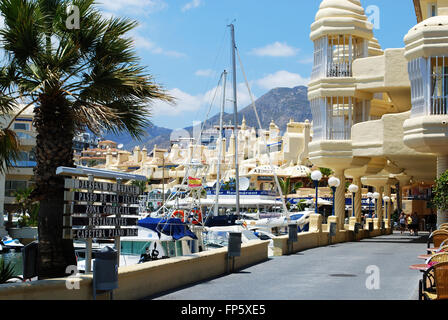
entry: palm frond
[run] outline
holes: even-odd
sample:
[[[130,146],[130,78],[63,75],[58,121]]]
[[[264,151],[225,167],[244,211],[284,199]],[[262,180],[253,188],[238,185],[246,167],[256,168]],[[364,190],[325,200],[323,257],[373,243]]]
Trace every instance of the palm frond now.
[[[19,146],[20,148],[19,142],[17,136],[13,130],[7,129],[0,129],[0,173],[5,173],[8,167],[12,166],[15,161],[19,159]]]

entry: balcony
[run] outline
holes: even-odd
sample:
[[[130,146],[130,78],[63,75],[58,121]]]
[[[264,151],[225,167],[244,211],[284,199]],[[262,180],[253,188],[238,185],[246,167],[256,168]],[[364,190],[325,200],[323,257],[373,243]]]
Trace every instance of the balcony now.
[[[404,56],[405,49],[386,49],[383,55],[357,59],[353,63],[353,77],[355,77],[357,82],[356,89],[362,91],[374,93],[387,92],[395,107],[391,112],[404,112],[410,110],[411,105],[410,94],[410,89],[411,85],[408,72],[408,63]]]
[[[386,114],[379,120],[369,121],[357,124],[352,127],[352,134],[353,156],[376,158],[382,158],[390,161],[391,167],[395,170],[403,171],[409,176],[426,181],[432,181],[435,175],[436,165],[436,160],[435,156],[416,152],[404,143],[404,131],[403,127],[404,123],[410,116],[410,112],[393,114]],[[398,172],[390,172],[395,174]]]

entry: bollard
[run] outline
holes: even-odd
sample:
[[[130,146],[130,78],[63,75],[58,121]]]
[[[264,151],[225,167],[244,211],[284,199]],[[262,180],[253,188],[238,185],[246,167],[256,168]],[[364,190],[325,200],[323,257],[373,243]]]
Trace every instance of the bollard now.
[[[333,222],[330,223],[329,232],[329,243],[331,246],[332,242],[332,237],[336,236],[337,230],[337,224]]]
[[[234,263],[235,265],[235,257],[237,257],[241,256],[241,238],[242,234],[237,232],[229,232],[228,250],[227,267],[227,273],[233,272],[235,268]],[[230,260],[232,260],[232,267],[230,271],[230,268]]]
[[[293,243],[298,242],[298,229],[296,224],[292,224],[288,225],[288,241],[287,239],[288,245],[288,254],[291,254],[293,251]]]

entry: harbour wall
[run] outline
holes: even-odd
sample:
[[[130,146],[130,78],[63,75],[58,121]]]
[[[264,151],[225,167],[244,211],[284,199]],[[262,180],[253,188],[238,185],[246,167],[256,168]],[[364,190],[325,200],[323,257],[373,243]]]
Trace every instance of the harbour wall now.
[[[254,240],[241,245],[241,257],[235,257],[234,262],[228,259],[227,248],[222,248],[186,256],[154,261],[136,265],[120,267],[118,273],[120,287],[113,292],[114,299],[123,300],[135,300],[155,295],[163,292],[217,277],[225,274],[229,271],[237,270],[268,260],[268,241]],[[92,275],[82,275],[78,277],[61,278],[21,283],[13,283],[0,285],[0,300],[93,300]],[[103,294],[96,296],[98,300],[109,299],[108,295]]]

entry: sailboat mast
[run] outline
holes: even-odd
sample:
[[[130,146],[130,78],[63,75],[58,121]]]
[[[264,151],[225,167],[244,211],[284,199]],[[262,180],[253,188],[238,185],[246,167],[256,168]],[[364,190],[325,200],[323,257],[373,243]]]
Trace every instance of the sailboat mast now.
[[[236,202],[236,215],[240,215],[240,204],[239,183],[239,175],[238,152],[238,118],[237,111],[238,113],[237,104],[237,92],[236,61],[236,52],[235,54],[236,49],[235,36],[234,25],[230,23],[231,33],[232,58],[233,80],[233,85],[234,119],[234,126],[235,148],[235,172]]]
[[[223,136],[224,138],[223,131],[223,117],[226,99],[226,88],[227,72],[225,69],[222,75],[223,79],[224,77],[223,86],[223,98],[220,115],[220,121],[219,138],[217,141],[219,150],[218,152],[217,175],[215,205],[214,212],[214,216],[218,216],[219,204],[220,181],[221,168],[222,148]]]

